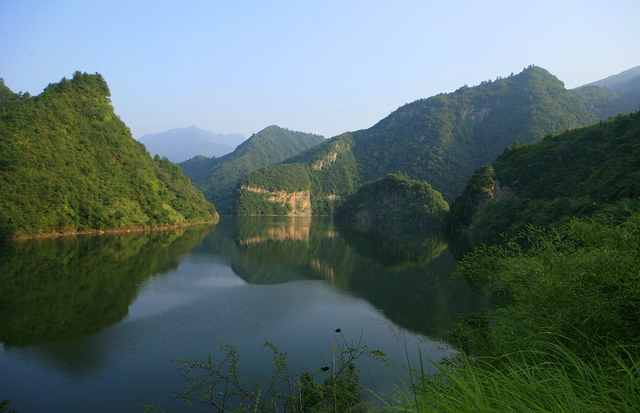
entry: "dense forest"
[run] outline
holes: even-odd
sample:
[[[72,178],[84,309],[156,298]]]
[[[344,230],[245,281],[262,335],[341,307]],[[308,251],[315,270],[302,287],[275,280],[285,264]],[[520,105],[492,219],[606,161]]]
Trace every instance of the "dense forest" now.
[[[498,239],[503,234],[515,235],[529,224],[545,226],[567,216],[584,216],[607,206],[611,211],[618,210],[620,214],[629,209],[635,209],[640,195],[640,112],[625,116],[621,115],[593,125],[545,137],[542,141],[531,144],[516,144],[508,148],[490,165],[478,169],[461,195],[451,204],[451,213],[448,220],[450,227],[467,231],[477,237]]]
[[[355,223],[358,227],[363,229],[382,228],[403,229],[411,231],[418,231],[430,228],[439,228],[449,210],[449,206],[440,193],[432,189],[426,181],[420,181],[412,180],[400,174],[390,174],[386,176],[365,184],[361,187],[343,203],[338,206],[334,215],[336,220]]]
[[[292,131],[272,125],[253,135],[247,140],[241,144],[230,154],[217,158],[209,158],[202,156],[195,157],[179,164],[184,174],[188,176],[196,187],[202,190],[209,201],[213,202],[221,213],[231,214],[234,204],[234,190],[242,177],[261,168],[276,164],[324,141],[323,137],[318,135]]]
[[[107,84],[101,75],[75,72],[72,79],[63,78],[59,83],[51,84],[38,96],[13,94],[2,82],[0,86],[0,154],[0,237],[31,236],[54,233],[151,228],[218,220],[216,209],[190,183],[177,165],[159,157],[151,158],[144,146],[133,139],[128,128],[115,114],[109,98],[110,92]]]
[[[401,172],[412,179],[425,180],[449,202],[459,195],[477,168],[490,163],[507,147],[516,142],[525,143],[535,142],[547,135],[597,122],[613,111],[632,112],[640,106],[640,95],[633,93],[637,80],[633,78],[624,82],[626,86],[611,90],[601,86],[593,85],[581,90],[567,90],[562,82],[542,68],[531,66],[519,74],[486,82],[474,87],[465,86],[452,93],[439,95],[404,105],[371,128],[337,136],[329,141],[284,162],[305,164],[309,169],[312,209],[314,214],[332,214],[336,200],[342,200],[363,184],[391,173]],[[244,179],[245,186],[256,187],[258,182],[266,180],[255,173]],[[245,211],[250,209],[240,204],[239,209]]]

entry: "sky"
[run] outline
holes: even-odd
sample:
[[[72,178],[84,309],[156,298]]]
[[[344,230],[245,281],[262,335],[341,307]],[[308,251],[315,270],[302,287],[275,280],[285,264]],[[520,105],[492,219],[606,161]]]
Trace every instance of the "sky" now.
[[[343,132],[369,128],[405,103],[518,73],[531,64],[547,69],[570,89],[640,65],[640,0],[540,0],[536,1],[478,0],[334,0],[213,0],[203,1],[123,0],[0,0],[0,75],[11,90],[38,95],[48,84],[72,77],[74,72],[100,73],[108,83],[115,111],[131,130],[134,138],[192,125],[217,133],[241,133],[247,137],[270,125],[332,137]]]

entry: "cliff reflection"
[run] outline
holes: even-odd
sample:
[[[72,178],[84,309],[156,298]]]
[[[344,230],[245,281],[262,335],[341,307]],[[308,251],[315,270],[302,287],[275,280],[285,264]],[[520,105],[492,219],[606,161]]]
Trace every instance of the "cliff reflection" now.
[[[338,288],[365,299],[378,308],[394,322],[408,329],[426,334],[459,315],[486,307],[488,299],[473,292],[462,278],[452,282],[450,275],[457,264],[445,239],[438,233],[411,235],[400,233],[359,232],[353,229],[334,227],[330,219],[319,217],[238,217],[222,219],[215,233],[204,242],[215,248],[216,252],[228,258],[235,273],[249,283],[260,284],[274,284],[300,280],[325,280]],[[232,234],[233,245],[223,240]]]

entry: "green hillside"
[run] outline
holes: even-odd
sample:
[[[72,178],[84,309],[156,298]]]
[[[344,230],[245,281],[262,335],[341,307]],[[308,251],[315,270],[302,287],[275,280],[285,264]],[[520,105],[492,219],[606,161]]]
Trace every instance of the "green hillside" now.
[[[109,99],[110,91],[102,76],[76,72],[71,80],[64,78],[58,83],[49,85],[39,96],[31,97],[25,95],[9,100],[4,85],[0,86],[0,134],[0,237],[29,236],[61,232],[94,231],[119,229],[150,228],[218,220],[216,210],[190,183],[177,166],[165,159],[151,158],[143,145],[133,139],[128,128],[115,114]]]
[[[423,230],[427,228],[439,228],[449,210],[449,206],[440,193],[432,189],[426,181],[409,180],[405,175],[390,174],[386,176],[365,184],[345,200],[335,211],[335,220],[353,222],[363,229],[384,228],[415,230]]]
[[[636,208],[635,204],[640,199],[640,111],[630,115],[621,115],[593,125],[546,137],[540,142],[528,145],[518,144],[508,148],[490,166],[479,168],[462,195],[452,203],[449,224],[454,228],[469,230],[473,235],[496,238],[503,233],[515,234],[528,224],[545,225],[567,216],[577,216],[590,213],[604,205],[618,204],[613,213]]]
[[[452,93],[439,95],[404,105],[371,128],[337,136],[313,149],[285,162],[305,164],[310,170],[310,194],[313,214],[332,214],[334,201],[342,199],[364,183],[392,173],[400,172],[412,179],[425,180],[449,202],[461,193],[476,168],[491,162],[507,147],[517,141],[527,143],[538,141],[548,134],[596,122],[599,117],[574,93],[566,89],[562,82],[542,68],[531,66],[519,74],[486,82],[474,87],[463,87]],[[261,180],[255,172],[243,181],[246,187],[255,187],[254,183]],[[240,204],[239,209],[247,210]]]
[[[219,158],[195,157],[179,164],[183,173],[189,177],[195,186],[203,191],[207,199],[214,203],[221,213],[231,213],[233,208],[233,191],[242,177],[260,168],[276,164],[324,141],[323,137],[318,135],[292,131],[273,125],[253,135],[247,140],[237,147],[235,151]]]
[[[4,84],[4,80],[0,77],[0,109],[8,105],[12,102],[18,101],[21,97],[21,96],[13,92]]]

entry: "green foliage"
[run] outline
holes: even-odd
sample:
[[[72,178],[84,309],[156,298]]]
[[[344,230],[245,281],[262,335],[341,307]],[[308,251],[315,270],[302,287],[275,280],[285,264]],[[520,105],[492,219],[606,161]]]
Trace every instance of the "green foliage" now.
[[[109,89],[102,76],[76,72],[71,80],[64,79],[59,83],[49,85],[39,96],[22,98],[0,110],[0,154],[0,207],[4,222],[0,222],[0,231],[7,235],[12,228],[15,236],[45,234],[55,232],[91,231],[112,229],[147,228],[215,220],[217,216],[215,209],[190,183],[177,166],[165,159],[151,159],[143,145],[133,140],[129,130],[115,114],[109,100]]]
[[[354,141],[351,134],[344,134],[328,143],[310,159],[312,187],[311,197],[312,209],[316,215],[332,215],[337,205],[346,197],[354,192],[358,185],[357,168],[357,161],[353,152]]]
[[[405,105],[371,128],[354,134],[355,145],[355,155],[358,160],[358,172],[362,182],[370,181],[391,172],[399,171],[417,179],[426,180],[450,202],[460,194],[474,170],[493,161],[504,149],[515,141],[534,142],[548,134],[596,121],[595,116],[588,112],[580,101],[568,91],[560,81],[543,69],[536,67],[529,67],[516,76],[487,82],[473,88],[462,88],[450,94],[442,94]]]
[[[390,174],[385,177],[366,184],[359,188],[357,192],[350,196],[337,209],[335,215],[337,220],[354,222],[366,228],[377,227],[404,228],[412,230],[439,227],[450,208],[440,193],[432,189],[428,182],[412,180],[401,174]]]
[[[493,290],[507,294],[514,303],[500,310],[491,330],[492,347],[501,355],[518,348],[522,341],[541,332],[551,333],[556,337],[564,337],[562,344],[578,355],[588,350],[583,347],[585,337],[589,338],[589,347],[605,347],[612,344],[633,345],[640,344],[640,271],[640,212],[635,212],[622,223],[608,216],[598,216],[592,219],[573,220],[561,228],[544,231],[530,228],[522,235],[527,242],[527,248],[515,243],[478,248],[460,262],[458,272],[468,278],[491,280]]]
[[[588,109],[597,115],[600,120],[604,120],[610,117],[620,114],[626,114],[637,111],[640,106],[640,67],[635,67],[624,72],[573,90],[572,91],[585,105]]]
[[[518,75],[483,83],[474,87],[464,87],[452,93],[439,95],[404,105],[371,128],[337,136],[285,162],[305,164],[311,167],[312,209],[315,214],[332,214],[337,200],[345,197],[352,193],[362,184],[385,176],[390,173],[402,173],[415,179],[427,181],[450,202],[463,191],[465,185],[476,169],[493,161],[507,147],[517,141],[528,143],[538,141],[546,135],[595,122],[598,118],[594,112],[599,103],[591,99],[590,110],[577,95],[565,89],[563,83],[543,69],[531,66]]]
[[[291,131],[275,126],[270,126],[253,135],[246,141],[237,147],[234,152],[219,158],[209,158],[199,157],[193,158],[180,164],[183,171],[199,189],[203,191],[207,199],[214,203],[222,213],[231,213],[234,205],[234,190],[242,177],[261,168],[276,164],[324,141],[323,137],[318,135]]]
[[[177,395],[189,405],[196,404],[208,405],[218,412],[275,412],[279,411],[300,412],[365,412],[370,410],[361,400],[362,390],[355,365],[357,359],[364,356],[382,359],[385,355],[378,351],[372,351],[359,343],[355,346],[349,345],[340,330],[337,329],[332,363],[328,364],[323,361],[322,367],[312,372],[291,373],[285,354],[269,342],[264,344],[272,351],[272,371],[260,376],[242,378],[239,360],[235,347],[228,345],[220,345],[224,355],[220,361],[215,361],[211,356],[201,359],[184,358],[173,360],[181,365],[178,370],[186,383]]]
[[[272,195],[268,193],[255,192],[248,190],[237,189],[237,206],[234,211],[236,215],[253,215],[276,216],[287,216],[293,209],[289,203],[283,202],[279,202],[269,201]]]
[[[640,111],[635,114],[617,117],[591,126],[566,132],[560,135],[548,136],[539,143],[508,148],[494,163],[497,178],[502,184],[510,187],[516,196],[529,198],[550,199],[565,196],[576,198],[580,196],[588,196],[595,200],[609,201],[640,196],[640,142],[637,138],[640,133]]]
[[[446,226],[450,229],[454,230],[468,228],[477,212],[481,206],[493,197],[493,188],[495,181],[495,174],[492,166],[484,166],[477,169],[465,187],[464,192],[451,203],[450,212],[446,218]]]
[[[281,190],[289,192],[296,192],[310,189],[311,184],[309,173],[309,169],[306,165],[298,164],[282,164],[268,168],[264,168],[246,176],[240,181],[240,186],[250,186],[273,192]]]
[[[0,109],[14,102],[19,101],[22,96],[18,94],[13,93],[4,83],[4,79],[0,78]],[[30,96],[26,96],[27,98]]]
[[[6,399],[5,399],[1,402],[0,403],[0,413],[17,413],[17,410],[7,407],[10,402],[10,400]]]
[[[572,91],[583,103],[589,110],[596,114],[599,120],[603,120],[621,113],[628,113],[637,110],[637,107],[632,107],[624,101],[619,94],[604,87],[598,86],[583,86]]]
[[[417,371],[421,385],[398,393],[393,400],[404,411],[480,412],[565,411],[597,411],[632,412],[640,409],[640,290],[640,213],[636,212],[622,221],[611,215],[600,215],[587,219],[576,219],[555,229],[540,230],[530,226],[523,236],[527,241],[526,247],[515,243],[478,247],[461,261],[457,272],[470,279],[488,281],[494,292],[509,296],[509,303],[492,314],[485,312],[469,315],[459,320],[448,331],[447,338],[462,350],[461,354],[439,365],[435,376],[426,376],[424,370]]]
[[[302,164],[281,164],[268,168],[262,169],[250,174],[243,178],[236,189],[236,206],[234,212],[238,215],[288,215],[292,212],[294,207],[288,202],[277,199],[271,199],[286,193],[308,191],[311,185],[309,168]]]
[[[484,240],[499,240],[501,236],[515,237],[529,225],[546,226],[556,222],[560,222],[569,218],[588,215],[597,210],[597,204],[587,197],[576,199],[565,197],[560,197],[552,200],[510,199],[497,201],[490,201],[483,205],[483,210],[477,216],[469,228],[469,232],[476,238]]]
[[[517,144],[507,149],[492,165],[494,179],[480,168],[472,178],[464,192],[452,205],[449,221],[452,228],[467,228],[473,235],[487,239],[498,239],[502,233],[514,236],[528,224],[544,226],[567,217],[591,214],[605,205],[618,204],[621,209],[627,207],[633,209],[638,207],[632,200],[640,198],[640,142],[637,138],[640,133],[640,112],[625,116],[621,115],[604,122],[554,135],[549,135],[539,142],[532,144]]]
[[[507,358],[473,358],[463,357],[458,364],[438,364],[438,374],[428,377],[423,370],[415,372],[423,379],[424,386],[397,393],[389,405],[389,411],[426,412],[514,412],[634,412],[640,410],[640,365],[635,361],[620,357],[618,352],[610,350],[605,353],[605,358],[611,359],[612,363],[602,364],[602,354],[592,354],[592,358],[580,358],[565,347],[545,341],[535,348],[526,347]],[[618,350],[624,352],[625,347]]]

